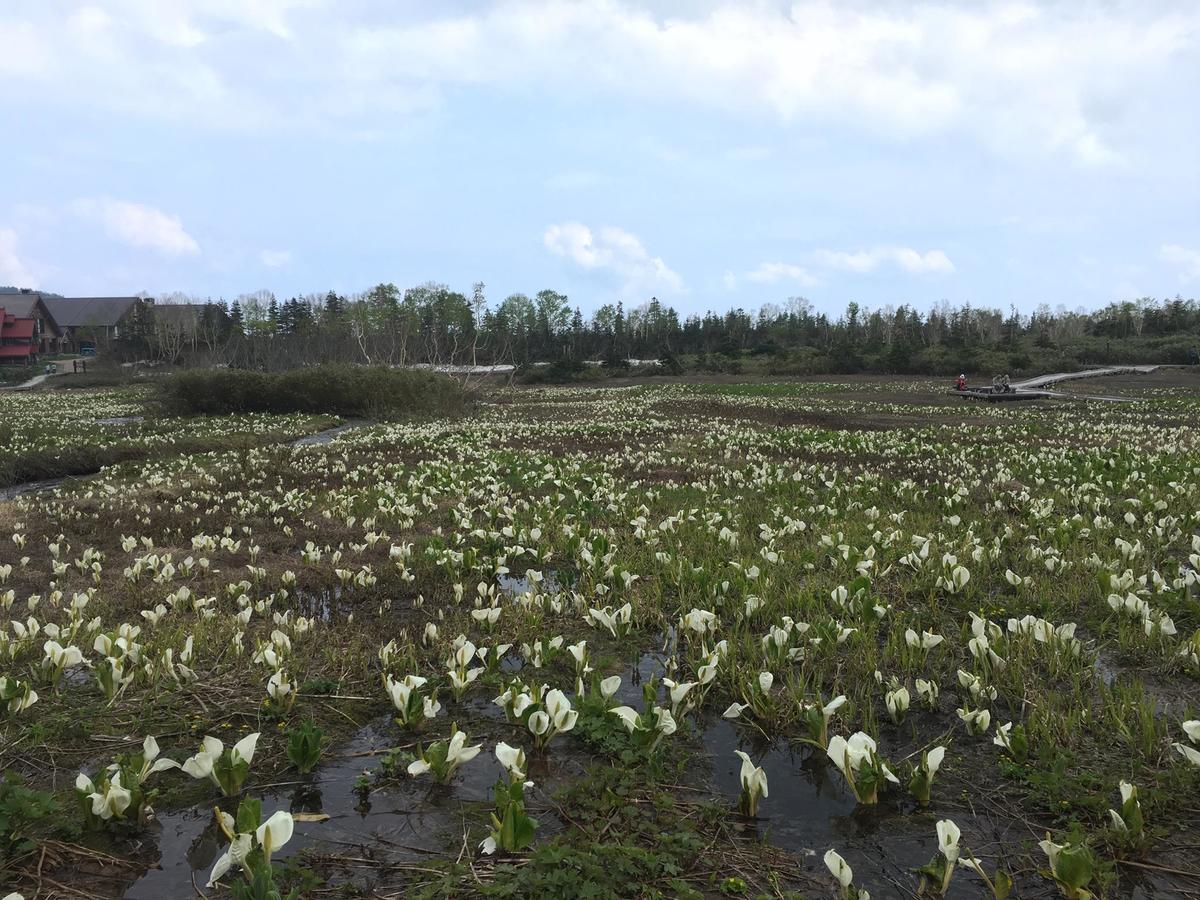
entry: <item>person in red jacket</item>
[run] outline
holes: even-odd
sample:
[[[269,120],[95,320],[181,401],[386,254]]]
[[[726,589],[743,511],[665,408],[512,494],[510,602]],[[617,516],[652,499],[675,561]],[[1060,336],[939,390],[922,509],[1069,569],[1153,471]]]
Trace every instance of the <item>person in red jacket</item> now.
[[[955,389],[958,391],[962,391],[966,389],[967,383],[966,379],[965,374],[960,374],[955,382]]]

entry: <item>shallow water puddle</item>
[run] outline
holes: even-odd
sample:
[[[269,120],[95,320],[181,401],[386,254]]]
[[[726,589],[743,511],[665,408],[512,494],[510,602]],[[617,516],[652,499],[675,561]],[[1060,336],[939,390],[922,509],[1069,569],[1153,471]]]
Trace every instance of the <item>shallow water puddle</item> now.
[[[547,569],[541,573],[543,577],[540,583],[534,585],[526,575],[502,574],[497,576],[497,582],[499,589],[511,596],[517,596],[533,592],[545,595],[557,594],[564,591],[564,586],[559,582],[557,570]]]
[[[364,796],[355,791],[355,783],[365,771],[379,764],[379,754],[407,740],[397,733],[386,716],[364,728],[305,783],[288,783],[266,791],[249,784],[251,795],[261,798],[264,818],[278,809],[329,816],[321,821],[296,821],[294,836],[277,858],[289,858],[308,848],[351,857],[367,857],[382,864],[411,862],[443,850],[455,840],[461,840],[464,818],[463,803],[490,803],[492,787],[502,771],[491,753],[483,753],[459,771],[449,787],[436,786],[427,779],[400,778]],[[147,871],[129,888],[125,896],[147,900],[191,895],[193,878],[202,887],[218,855],[223,852],[227,843],[215,827],[213,816],[215,801],[159,815],[158,867]],[[468,811],[464,817],[475,823],[486,821],[486,814]],[[222,807],[232,812],[237,803],[221,801]]]
[[[354,611],[354,605],[343,598],[343,589],[339,584],[322,590],[297,590],[292,599],[293,607],[298,614],[324,622],[335,620],[343,620]]]
[[[666,692],[661,682],[666,669],[662,656],[655,653],[644,653],[630,661],[619,671],[613,673],[621,676],[621,683],[613,697],[615,705],[628,705],[640,710],[644,701],[641,685],[653,678],[657,680],[657,696],[661,701]],[[526,666],[520,655],[512,651],[500,662],[500,669],[504,674],[519,675],[531,683],[538,681],[538,669]],[[482,704],[478,707],[470,707],[491,717],[493,710],[503,718],[503,710],[490,703]]]
[[[665,689],[661,682],[666,670],[663,658],[658,653],[645,653],[632,662],[622,676],[621,684],[614,696],[617,703],[628,705],[641,710],[644,702],[642,686],[652,678],[657,680],[657,693],[660,700],[665,694]]]
[[[817,748],[753,740],[726,720],[719,720],[703,730],[701,740],[712,761],[711,788],[736,808],[740,791],[739,773],[742,760],[733,752],[742,749],[767,773],[769,794],[761,803],[757,822],[746,822],[747,837],[761,839],[791,852],[812,867],[819,877],[827,873],[822,859],[828,849],[836,849],[853,868],[855,885],[869,890],[873,897],[915,896],[920,882],[913,870],[929,862],[937,852],[936,821],[947,814],[937,812],[936,796],[930,811],[916,811],[909,799],[884,798],[877,807],[858,807],[842,777]],[[983,860],[988,871],[996,866],[990,857],[997,838],[990,828],[980,830],[977,821],[957,810],[950,816],[963,831],[964,841]],[[982,882],[966,870],[958,872],[946,897],[981,897]]]
[[[288,444],[293,447],[328,444],[337,437],[351,430],[375,424],[374,422],[364,419],[348,419],[342,424],[329,429],[295,439]]]
[[[24,494],[50,490],[59,486],[65,481],[66,476],[29,482],[7,487],[0,488],[0,501],[12,500]]]
[[[1186,686],[1161,677],[1153,671],[1129,668],[1118,661],[1116,652],[1103,648],[1098,648],[1093,666],[1096,676],[1106,687],[1123,686],[1139,690],[1153,702],[1156,716],[1180,719],[1186,718],[1192,700]]]
[[[428,860],[432,856],[455,855],[468,826],[482,839],[493,797],[493,787],[503,772],[492,751],[494,737],[473,730],[472,742],[483,742],[484,751],[458,770],[449,786],[437,785],[427,778],[412,779],[403,773],[368,792],[356,791],[356,783],[363,774],[379,767],[382,755],[391,748],[410,745],[413,736],[398,732],[387,714],[363,728],[307,780],[259,788],[251,782],[246,790],[262,801],[263,818],[280,809],[310,816],[296,821],[294,836],[276,858],[287,859],[308,849],[324,856],[348,880],[368,888],[373,880],[384,875],[387,866]],[[192,882],[202,887],[227,843],[214,824],[213,807],[217,805],[234,813],[236,800],[214,800],[158,816],[158,829],[146,837],[157,844],[159,862],[130,885],[124,897],[147,900],[193,895]],[[545,805],[545,797],[584,772],[586,760],[563,743],[554,745],[546,758],[530,758],[529,776],[537,785],[528,792],[530,813],[537,819],[539,841],[561,831],[562,824]],[[339,866],[338,858],[370,861],[355,879],[355,865]]]
[[[643,705],[642,685],[653,677],[658,681],[657,695],[660,700],[666,693],[661,681],[666,669],[663,658],[657,653],[645,653],[636,657],[615,673],[621,676],[621,683],[614,696],[615,705],[630,705],[640,710]],[[531,683],[537,683],[539,670],[526,664],[520,655],[511,650],[500,662],[500,671],[506,675],[519,676]],[[488,717],[503,717],[503,711],[493,703],[481,701],[474,703],[468,701],[467,707]]]
[[[1121,674],[1121,665],[1112,659],[1106,651],[1098,649],[1094,663],[1094,669],[1097,676],[1106,686],[1111,686]]]

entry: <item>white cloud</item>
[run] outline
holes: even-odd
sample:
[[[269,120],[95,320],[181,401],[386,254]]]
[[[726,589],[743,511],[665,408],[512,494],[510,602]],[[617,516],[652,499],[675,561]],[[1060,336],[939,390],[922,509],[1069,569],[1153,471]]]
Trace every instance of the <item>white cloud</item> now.
[[[960,132],[1004,153],[1059,151],[1092,166],[1121,161],[1123,143],[1140,135],[1133,115],[1146,108],[1146,99],[1196,76],[1200,4],[1039,3],[989,0],[968,4],[925,2],[906,4],[804,0],[786,4],[714,0],[701,4],[670,4],[670,14],[631,0],[527,0],[444,6],[333,3],[323,0],[110,0],[77,10],[65,24],[56,4],[27,4],[22,17],[0,21],[0,71],[16,74],[0,91],[45,107],[48,95],[67,105],[114,107],[216,127],[258,128],[276,124],[377,120],[380,110],[407,112],[440,102],[455,88],[478,87],[564,95],[573,102],[601,93],[629,100],[682,102],[787,121],[844,124],[887,138]]]
[[[14,229],[6,228],[0,228],[0,284],[18,287],[36,287],[36,280],[31,271],[18,255],[17,250],[17,244],[18,236]],[[3,306],[3,297],[0,295],[0,306]]]
[[[0,73],[14,81],[21,77],[41,77],[52,71],[52,55],[47,45],[53,36],[34,23],[17,21],[0,17]]]
[[[378,78],[396,83],[429,81],[463,84],[507,83],[540,90],[555,84],[572,94],[601,90],[653,99],[682,100],[740,111],[768,111],[783,120],[826,119],[901,138],[957,130],[969,133],[991,148],[1007,152],[1060,149],[1091,165],[1119,160],[1121,154],[1110,145],[1124,112],[1142,105],[1146,85],[1178,78],[1168,60],[1195,51],[1200,8],[1076,4],[1032,5],[997,0],[975,4],[870,4],[807,0],[786,5],[721,2],[691,6],[692,14],[658,15],[642,6],[616,1],[580,4],[557,0],[528,0],[497,5],[473,15],[445,16],[428,22],[351,30],[344,45]]]
[[[890,256],[900,267],[909,272],[917,274],[930,273],[950,273],[955,271],[955,267],[943,250],[930,250],[923,254],[910,248],[892,248]]]
[[[610,226],[599,227],[594,233],[589,227],[576,221],[550,225],[543,234],[543,243],[552,253],[569,259],[585,270],[607,273],[619,280],[624,290],[633,293],[653,290],[680,293],[685,290],[683,279],[659,257],[651,257],[637,237],[618,227]]]
[[[87,6],[79,9],[67,18],[67,27],[73,30],[94,36],[102,34],[112,25],[112,17],[104,10],[94,6]]]
[[[1125,162],[1125,158],[1122,153],[1104,143],[1097,134],[1090,132],[1084,132],[1076,137],[1073,143],[1073,148],[1080,161],[1090,165],[1101,166],[1121,164]]]
[[[1161,246],[1159,255],[1162,260],[1181,268],[1180,279],[1186,281],[1200,279],[1200,249],[1193,249],[1175,244]]]
[[[275,268],[283,267],[289,265],[292,261],[292,253],[288,250],[277,250],[265,249],[259,252],[259,259],[264,266]]]
[[[97,30],[107,29],[117,19],[123,23],[123,27],[156,43],[173,48],[194,48],[207,42],[229,37],[230,33],[261,34],[285,41],[293,39],[295,35],[289,20],[295,13],[324,5],[323,0],[168,0],[107,0],[107,5],[117,13],[115,17],[97,6],[84,6],[70,16],[68,22],[71,26]]]
[[[815,263],[825,267],[844,271],[865,272],[872,270],[878,265],[882,257],[871,251],[857,251],[853,252],[824,250],[816,250],[811,255]]]
[[[850,252],[822,249],[814,251],[810,256],[814,264],[831,269],[861,273],[873,271],[884,263],[891,263],[912,274],[949,273],[956,269],[944,251],[935,249],[922,253],[909,247],[878,247],[873,249]]]
[[[724,286],[727,291],[734,291],[737,287],[737,279],[733,271],[729,270],[725,270],[722,281]]]
[[[911,274],[944,273],[954,272],[954,265],[942,250],[933,250],[923,253],[910,248],[889,246],[851,252],[819,249],[807,254],[805,259],[817,268],[857,273],[868,273],[887,262]],[[811,287],[820,283],[820,278],[803,266],[784,262],[765,262],[745,275],[746,280],[762,284],[775,284],[785,281],[791,281],[803,286]],[[726,272],[727,284],[731,275]]]
[[[327,4],[326,0],[107,0],[79,7],[69,14],[44,4],[30,5],[20,21],[0,12],[0,75],[10,71],[21,77],[0,79],[0,100],[33,105],[44,111],[55,106],[104,109],[146,117],[188,122],[191,127],[258,129],[282,123],[286,95],[305,96],[288,117],[293,121],[310,118],[304,109],[318,106],[315,79],[303,74],[292,17]],[[310,23],[304,55],[312,54],[336,23]],[[330,102],[328,119],[337,116]],[[281,82],[280,71],[293,73]],[[343,92],[343,106],[353,99]]]
[[[107,198],[93,198],[75,201],[73,208],[80,217],[100,223],[109,237],[139,249],[149,249],[166,256],[198,255],[201,249],[195,239],[185,231],[180,218],[150,206]]]
[[[746,280],[762,284],[775,284],[786,279],[804,286],[814,286],[819,281],[801,266],[779,262],[764,262],[754,270],[746,274]]]

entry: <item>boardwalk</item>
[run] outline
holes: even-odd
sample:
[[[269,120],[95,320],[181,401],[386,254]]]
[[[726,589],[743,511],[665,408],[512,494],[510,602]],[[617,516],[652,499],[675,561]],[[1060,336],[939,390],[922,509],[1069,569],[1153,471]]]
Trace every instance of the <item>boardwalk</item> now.
[[[1050,374],[1039,376],[1019,382],[1013,382],[1012,387],[1017,390],[1034,390],[1065,381],[1088,378],[1124,374],[1147,374],[1163,367],[1158,365],[1136,365],[1134,366],[1115,366],[1084,370],[1079,372]]]
[[[1092,368],[1076,372],[1049,374],[1011,383],[1011,391],[1003,393],[993,393],[988,387],[972,389],[960,392],[961,396],[991,401],[1012,401],[1042,399],[1061,399],[1094,400],[1112,402],[1132,402],[1139,398],[1097,395],[1073,394],[1047,389],[1051,385],[1071,380],[1128,374],[1148,374],[1162,368],[1170,368],[1174,366],[1152,365],[1129,365]]]

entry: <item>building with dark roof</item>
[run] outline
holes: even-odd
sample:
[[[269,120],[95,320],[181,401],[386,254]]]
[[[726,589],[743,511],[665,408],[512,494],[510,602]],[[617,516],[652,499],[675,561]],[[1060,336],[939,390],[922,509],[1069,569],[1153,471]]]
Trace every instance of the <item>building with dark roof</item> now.
[[[107,344],[129,336],[134,330],[135,321],[146,306],[154,304],[152,300],[135,297],[100,297],[78,298],[48,297],[44,298],[47,308],[63,332],[67,343],[74,349],[95,348],[97,343]]]
[[[64,334],[48,307],[46,300],[53,296],[34,291],[23,290],[19,292],[0,294],[0,306],[4,307],[9,314],[19,319],[32,319],[35,324],[34,336],[37,340],[39,354],[52,354],[61,352],[63,348]]]

